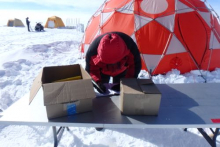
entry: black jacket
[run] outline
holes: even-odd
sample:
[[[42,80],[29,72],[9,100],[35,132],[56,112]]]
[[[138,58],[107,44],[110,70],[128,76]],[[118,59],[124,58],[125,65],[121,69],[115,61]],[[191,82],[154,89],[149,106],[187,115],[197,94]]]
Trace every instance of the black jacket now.
[[[26,18],[26,24],[29,25],[30,23],[31,22],[27,19],[29,18]]]

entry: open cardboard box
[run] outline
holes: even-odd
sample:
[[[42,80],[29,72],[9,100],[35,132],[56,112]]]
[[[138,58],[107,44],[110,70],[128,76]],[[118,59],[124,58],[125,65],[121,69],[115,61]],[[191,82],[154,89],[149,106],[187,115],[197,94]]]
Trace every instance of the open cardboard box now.
[[[120,99],[120,109],[122,114],[129,115],[157,115],[159,110],[161,98],[161,93],[152,80],[148,79],[140,79],[130,78],[126,79],[124,77],[121,81],[120,86],[121,86]]]
[[[44,67],[34,81],[31,88],[30,94],[29,105],[34,98],[41,86],[43,87],[43,92],[44,104],[46,107],[48,119],[69,115],[72,115],[78,113],[80,113],[92,110],[92,99],[96,97],[91,80],[90,76],[84,69],[81,65],[77,64],[74,65],[60,66]],[[82,79],[59,82],[54,82],[62,79],[72,78],[71,77],[81,76]]]

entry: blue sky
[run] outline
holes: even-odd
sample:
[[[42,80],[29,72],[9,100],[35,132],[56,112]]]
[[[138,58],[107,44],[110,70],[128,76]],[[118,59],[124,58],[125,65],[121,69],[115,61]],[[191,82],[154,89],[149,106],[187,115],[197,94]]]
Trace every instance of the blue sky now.
[[[46,22],[47,18],[55,15],[60,17],[64,19],[64,24],[67,19],[71,18],[72,19],[80,18],[81,20],[80,21],[86,25],[89,19],[105,0],[0,0],[0,26],[2,22],[4,25],[6,21],[9,19],[17,18],[22,20],[23,22],[25,17],[29,17],[32,22],[38,22],[36,21]],[[208,2],[214,9],[218,14],[220,17],[220,0],[207,0]]]
[[[220,17],[220,0],[207,0],[208,2],[211,6],[218,14]]]
[[[0,10],[5,10],[9,9],[18,10],[46,10],[67,11],[71,11],[69,10],[76,11],[89,11],[93,12],[105,1],[103,0],[57,0],[59,1],[53,0],[0,0]],[[220,12],[220,0],[208,0],[208,2],[216,11]]]
[[[54,11],[52,10],[61,11],[84,11],[93,12],[98,9],[98,7],[105,1],[103,0],[62,0],[0,0],[0,10],[23,10],[47,10]]]
[[[45,5],[39,3],[31,2],[0,2],[0,9],[11,10],[9,9],[18,10],[55,10],[62,11],[73,10],[75,9],[74,6],[62,5],[55,4]]]
[[[8,19],[12,19],[17,18],[22,20],[22,22],[25,22],[25,17],[29,17],[31,22],[34,22],[33,25],[35,25],[35,22],[40,22],[45,23],[48,17],[53,16],[58,16],[62,18],[65,24],[67,21],[67,19],[72,19],[70,20],[76,19],[80,20],[80,23],[82,23],[86,25],[88,21],[90,18],[101,5],[104,1],[105,0],[0,0],[0,25],[6,25]]]

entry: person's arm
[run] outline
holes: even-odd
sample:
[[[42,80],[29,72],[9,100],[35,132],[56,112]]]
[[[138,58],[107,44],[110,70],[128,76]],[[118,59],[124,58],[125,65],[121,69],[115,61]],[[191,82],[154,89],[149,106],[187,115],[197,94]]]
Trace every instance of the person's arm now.
[[[96,65],[95,64],[93,60],[97,55],[97,49],[100,41],[102,37],[103,36],[100,36],[94,40],[90,46],[86,54],[86,66],[85,68],[88,73],[89,73],[92,78],[93,85],[97,90],[100,93],[105,93],[106,91],[106,89],[102,82],[101,78],[100,67]]]
[[[96,66],[93,61],[93,58],[96,57],[97,53],[97,49],[101,39],[104,36],[102,35],[100,36],[99,36],[93,41],[89,47],[89,48],[86,54],[86,68],[85,68],[86,70],[90,75],[94,81],[98,83],[101,82],[100,67]]]
[[[86,62],[87,67],[86,68],[87,71],[95,82],[98,83],[102,82],[101,81],[100,68],[100,67],[95,65],[93,61],[93,58],[96,56],[92,56],[94,57],[91,57],[89,63],[87,64]],[[88,69],[90,70],[87,70]]]

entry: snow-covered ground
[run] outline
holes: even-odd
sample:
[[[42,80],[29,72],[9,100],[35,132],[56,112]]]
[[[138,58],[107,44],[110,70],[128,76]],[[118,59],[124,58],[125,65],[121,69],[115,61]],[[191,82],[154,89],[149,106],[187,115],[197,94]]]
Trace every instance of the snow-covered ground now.
[[[15,102],[26,94],[29,93],[32,82],[42,67],[47,66],[66,65],[78,63],[85,66],[84,59],[80,59],[81,55],[79,50],[79,46],[83,33],[77,31],[72,29],[45,29],[45,32],[28,32],[26,28],[4,27],[0,27],[0,99],[0,117],[2,112]],[[118,146],[128,147],[133,146],[142,147],[155,147],[159,146],[170,147],[208,147],[209,145],[199,132],[194,128],[188,129],[188,132],[184,132],[183,129],[111,129],[105,129],[101,131],[96,131],[95,128],[74,127],[70,127],[70,131],[65,131],[61,140],[59,146],[63,147],[82,146],[93,146],[102,147],[109,146],[113,147]],[[53,136],[51,127],[39,126],[26,126],[4,125],[0,125],[0,147],[49,147],[53,146]],[[165,75],[160,75],[152,77],[153,81],[156,83],[201,83],[205,80],[201,77],[201,73],[195,70],[183,75],[181,75],[179,71],[174,69]],[[220,69],[216,69],[214,72],[202,71],[202,75],[207,79],[207,82],[213,83],[217,82],[220,83]],[[142,78],[148,78],[149,75],[143,71],[138,75]],[[220,136],[217,137],[217,145],[220,146]]]

